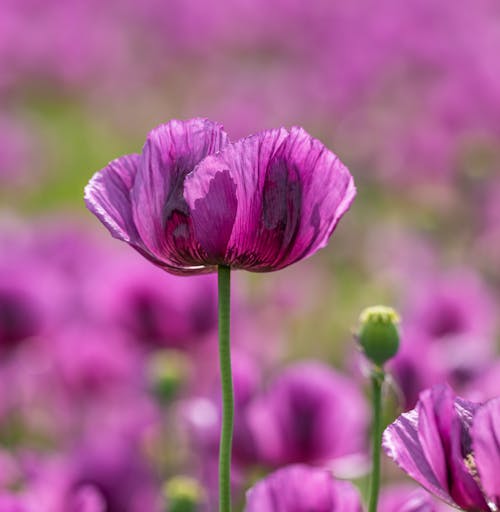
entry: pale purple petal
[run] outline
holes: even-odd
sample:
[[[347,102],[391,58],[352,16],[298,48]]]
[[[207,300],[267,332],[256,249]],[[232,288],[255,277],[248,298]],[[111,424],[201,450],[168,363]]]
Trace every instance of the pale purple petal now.
[[[417,408],[418,412],[418,437],[423,453],[440,485],[443,489],[447,489],[448,481],[446,453],[449,449],[452,417],[453,413],[453,393],[448,387],[442,386],[438,386],[421,394]]]
[[[453,503],[450,498],[446,489],[442,487],[427,460],[424,453],[418,437],[418,413],[416,409],[412,411],[402,414],[395,422],[388,426],[383,435],[383,447],[388,456],[404,471],[411,477],[432,493],[441,499],[449,503]]]
[[[140,164],[141,156],[136,153],[118,158],[111,162],[103,169],[95,174],[85,189],[85,201],[88,208],[109,230],[112,236],[128,243],[144,256],[158,266],[172,273],[179,274],[187,273],[183,267],[178,266],[165,257],[160,260],[146,247],[137,230],[133,217],[133,209],[130,195]]]
[[[141,155],[136,154],[126,155],[111,162],[103,169],[96,173],[85,188],[85,201],[89,210],[97,216],[109,230],[113,237],[131,243],[136,242],[139,237],[133,220],[130,196],[130,191],[134,181]]]
[[[500,506],[500,398],[495,398],[479,408],[474,417],[471,433],[475,463],[477,468],[484,492],[497,506]]]
[[[463,400],[456,400],[449,386],[436,386],[421,393],[416,409],[402,415],[384,431],[383,445],[386,452],[404,471],[431,492],[448,503],[454,503],[467,510],[472,509],[487,510],[485,502],[480,490],[469,471],[464,461],[470,453],[470,438],[468,430],[470,422],[470,416],[475,406]]]

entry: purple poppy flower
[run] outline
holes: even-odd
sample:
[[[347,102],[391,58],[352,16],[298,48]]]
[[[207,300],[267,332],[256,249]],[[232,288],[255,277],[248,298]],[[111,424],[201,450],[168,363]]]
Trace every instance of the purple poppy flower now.
[[[95,489],[104,504],[103,509],[109,512],[136,512],[145,510],[156,512],[159,494],[156,480],[153,473],[139,447],[129,439],[123,439],[107,436],[107,438],[92,442],[88,445],[82,444],[79,449],[68,462],[69,466],[67,471],[70,476],[70,487],[80,500],[97,501],[97,496],[82,496],[82,493],[88,494],[90,489]]]
[[[250,427],[255,439],[260,460],[272,465],[282,465],[296,463],[329,464],[333,461],[347,461],[353,457],[357,458],[365,453],[365,439],[368,428],[368,414],[364,398],[355,383],[322,363],[310,361],[296,364],[286,369],[272,384],[266,394],[256,400],[249,408],[247,414]]]
[[[293,465],[278,470],[259,482],[248,491],[245,512],[362,512],[362,507],[359,496],[353,485],[348,482],[336,481],[328,471],[320,469],[308,467],[304,465]]]
[[[215,271],[217,264],[259,272],[278,270],[312,254],[325,246],[337,223],[349,207],[356,193],[352,177],[347,169],[334,154],[300,128],[270,130],[230,143],[221,125],[204,119],[193,119],[186,121],[174,120],[151,131],[141,155],[133,154],[119,158],[94,175],[85,190],[86,205],[105,225],[114,237],[127,242],[155,264],[172,273],[185,275]]]
[[[104,512],[108,510],[104,497],[99,489],[94,485],[75,486],[69,469],[70,463],[59,456],[41,456],[31,452],[26,452],[19,459],[19,465],[22,473],[14,486],[6,486],[0,492],[0,512],[37,512],[41,511],[62,512]],[[21,484],[20,488],[12,491]]]
[[[0,492],[0,512],[33,512],[33,508],[26,504],[26,501],[24,497],[14,493]]]
[[[104,268],[107,278],[95,284],[101,300],[99,309],[101,314],[108,315],[112,324],[117,326],[135,341],[144,346],[151,348],[163,347],[188,349],[216,331],[217,323],[217,281],[211,276],[198,276],[186,282],[181,282],[174,276],[168,275],[153,267],[137,256],[129,253],[136,258],[117,258],[113,254],[114,269]]]
[[[451,388],[445,385],[439,385],[421,393],[419,401],[415,409],[402,415],[384,431],[383,445],[386,452],[407,474],[435,495],[446,502],[471,512],[486,511],[490,510],[477,479],[477,471],[474,460],[471,427],[474,415],[480,406],[455,396]]]
[[[78,401],[78,407],[81,411],[85,399],[91,399],[92,403],[96,404],[103,400],[109,399],[117,391],[135,384],[137,386],[140,373],[140,359],[135,351],[124,342],[116,332],[108,329],[100,329],[87,325],[78,324],[68,325],[46,343],[46,348],[51,358],[56,376],[63,392],[73,399]]]

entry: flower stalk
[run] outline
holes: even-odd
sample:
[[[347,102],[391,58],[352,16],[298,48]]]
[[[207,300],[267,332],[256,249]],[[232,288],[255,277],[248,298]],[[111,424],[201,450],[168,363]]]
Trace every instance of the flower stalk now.
[[[382,436],[382,396],[385,373],[383,368],[385,363],[397,354],[399,347],[399,316],[395,310],[389,307],[380,305],[367,308],[360,314],[360,327],[357,338],[359,345],[367,359],[371,362],[372,369],[370,375],[372,394],[372,473],[370,481],[370,488],[368,506],[368,512],[377,512],[380,484],[380,467]]]
[[[373,416],[372,433],[372,470],[370,486],[368,512],[377,512],[380,484],[380,463],[381,455],[382,433],[383,428],[382,423],[382,393],[385,374],[382,368],[374,366],[371,374],[372,398],[372,412]]]
[[[218,270],[218,317],[220,370],[222,391],[222,422],[219,453],[219,512],[231,512],[231,455],[233,431],[234,405],[230,347],[230,267],[219,265]]]

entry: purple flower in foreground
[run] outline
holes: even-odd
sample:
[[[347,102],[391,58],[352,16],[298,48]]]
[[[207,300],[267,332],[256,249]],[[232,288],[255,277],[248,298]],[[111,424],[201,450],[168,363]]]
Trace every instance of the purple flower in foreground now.
[[[487,497],[490,504],[494,504],[497,511],[500,506],[500,475],[499,471],[500,465],[500,398],[496,398],[489,401],[479,408],[474,418],[471,433],[474,456],[476,466],[481,483],[482,489]]]
[[[359,496],[353,485],[348,482],[336,481],[329,472],[325,470],[308,467],[304,465],[292,465],[276,471],[259,482],[248,491],[245,512],[363,512]]]
[[[499,486],[497,471],[500,453],[496,432],[500,432],[500,422],[497,402],[490,402],[484,406],[470,402],[455,396],[450,386],[440,385],[421,393],[419,401],[415,409],[400,416],[384,433],[383,445],[388,455],[410,476],[431,492],[446,502],[471,512],[491,511],[483,490],[497,498]]]
[[[194,274],[214,271],[217,264],[259,272],[278,270],[312,254],[325,246],[337,223],[349,207],[356,193],[352,177],[347,169],[334,154],[300,128],[270,130],[230,143],[221,125],[204,119],[193,119],[186,121],[174,120],[151,131],[141,154],[132,154],[116,159],[92,178],[85,191],[86,205],[105,225],[113,236],[128,243],[155,264],[174,274]]]

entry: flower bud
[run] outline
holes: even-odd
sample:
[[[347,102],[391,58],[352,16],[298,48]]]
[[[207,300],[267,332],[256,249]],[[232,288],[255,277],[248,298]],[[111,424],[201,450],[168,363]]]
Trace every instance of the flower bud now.
[[[358,334],[358,340],[366,357],[376,365],[380,367],[390,359],[396,355],[399,347],[399,334],[398,325],[400,321],[399,316],[395,310],[386,306],[375,306],[364,309],[359,317],[360,327]]]
[[[152,390],[157,397],[161,402],[168,403],[175,397],[186,380],[189,373],[189,363],[186,356],[179,351],[171,350],[160,350],[153,355],[150,360],[148,366],[148,378]]]
[[[195,512],[199,510],[201,505],[205,500],[205,492],[197,480],[186,476],[176,476],[165,483],[163,490],[168,505],[167,512]]]

